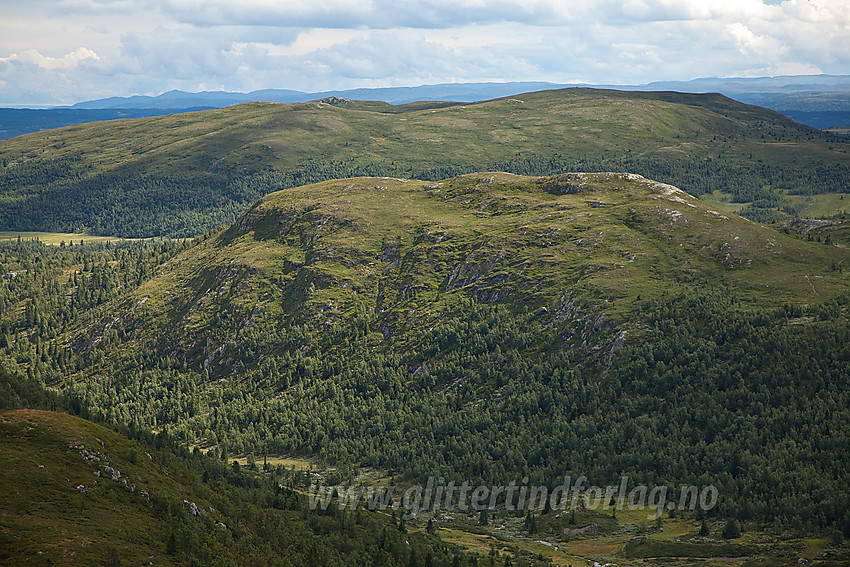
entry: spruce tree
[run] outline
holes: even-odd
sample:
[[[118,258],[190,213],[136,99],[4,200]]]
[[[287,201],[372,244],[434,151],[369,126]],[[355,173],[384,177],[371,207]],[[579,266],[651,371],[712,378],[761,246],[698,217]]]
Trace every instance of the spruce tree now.
[[[739,524],[734,518],[730,518],[726,523],[723,529],[722,534],[723,539],[732,539],[740,537],[741,533]]]

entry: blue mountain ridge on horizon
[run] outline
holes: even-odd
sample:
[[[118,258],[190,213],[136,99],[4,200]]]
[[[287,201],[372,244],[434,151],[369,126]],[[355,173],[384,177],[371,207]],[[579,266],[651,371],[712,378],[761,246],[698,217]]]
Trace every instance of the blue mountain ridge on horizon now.
[[[0,140],[32,132],[94,121],[155,116],[224,107],[255,101],[290,103],[306,102],[331,97],[340,97],[349,99],[381,101],[396,105],[422,101],[475,102],[536,91],[576,87],[605,88],[627,91],[673,91],[697,93],[716,92],[742,102],[766,107],[779,112],[798,122],[818,128],[850,127],[850,75],[801,75],[789,76],[742,78],[702,78],[686,81],[660,81],[639,85],[562,84],[547,82],[529,82],[447,83],[406,87],[384,87],[306,92],[288,89],[263,89],[246,93],[222,91],[191,92],[171,90],[155,96],[144,95],[118,96],[80,102],[73,105],[46,109],[0,108]]]

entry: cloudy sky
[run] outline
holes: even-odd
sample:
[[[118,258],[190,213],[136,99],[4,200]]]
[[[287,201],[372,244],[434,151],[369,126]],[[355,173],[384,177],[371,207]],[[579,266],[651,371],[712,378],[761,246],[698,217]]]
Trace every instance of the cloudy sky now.
[[[758,76],[785,74],[850,74],[850,0],[167,0],[0,0],[0,106],[66,104],[95,98],[160,93],[172,89],[250,91],[268,87],[312,91],[360,87],[401,86],[455,82],[544,80],[558,83],[637,84],[658,80],[685,80],[699,77]]]

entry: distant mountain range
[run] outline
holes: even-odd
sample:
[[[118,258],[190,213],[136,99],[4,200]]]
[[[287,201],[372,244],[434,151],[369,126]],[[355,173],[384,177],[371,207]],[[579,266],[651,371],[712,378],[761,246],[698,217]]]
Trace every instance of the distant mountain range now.
[[[421,101],[475,102],[535,91],[571,87],[611,88],[628,91],[676,91],[690,93],[717,92],[739,101],[772,109],[782,113],[798,122],[819,128],[850,127],[850,76],[815,75],[748,78],[704,78],[687,81],[654,82],[642,85],[617,85],[561,84],[545,82],[455,83],[406,87],[366,88],[317,92],[306,92],[284,89],[266,89],[247,93],[216,91],[193,93],[174,90],[155,96],[113,97],[81,102],[72,106],[49,109],[0,109],[0,139],[6,139],[31,132],[94,121],[153,116],[224,107],[255,101],[294,103],[336,97],[357,100],[383,101],[395,105]]]
[[[395,105],[421,101],[475,102],[528,92],[561,88],[574,85],[562,85],[545,82],[510,82],[506,83],[455,83],[409,87],[365,88],[316,92],[305,92],[282,89],[267,89],[244,93],[222,91],[193,93],[174,90],[155,96],[114,97],[78,103],[70,108],[89,109],[120,108],[169,109],[198,107],[219,108],[247,102],[263,101],[267,102],[296,103],[332,97],[339,97],[354,100],[382,101]]]
[[[850,76],[819,75],[752,78],[704,78],[687,81],[654,82],[641,85],[560,84],[547,82],[469,83],[454,83],[408,87],[366,88],[317,92],[305,92],[282,89],[267,89],[244,93],[218,91],[193,93],[174,90],[155,96],[114,97],[77,103],[70,108],[79,109],[185,109],[199,107],[220,108],[246,102],[263,101],[289,103],[304,102],[334,96],[357,100],[384,101],[394,105],[420,101],[474,102],[535,91],[571,87],[610,88],[620,90],[674,91],[692,93],[717,92],[743,102],[755,104],[802,96],[808,97],[841,93],[850,96]]]
[[[0,143],[0,230],[70,232],[129,237],[192,237],[230,222],[266,193],[329,179],[367,176],[440,180],[475,171],[503,171],[534,176],[570,171],[628,171],[678,186],[696,196],[721,192],[738,207],[754,203],[744,214],[755,221],[781,220],[803,211],[802,195],[844,193],[850,184],[850,145],[840,136],[801,125],[771,110],[741,103],[721,95],[666,92],[628,92],[606,89],[571,88],[539,91],[479,102],[417,102],[402,105],[331,97],[300,104],[253,102],[206,111],[132,120],[97,122],[22,136]],[[837,197],[828,210],[835,213],[843,203]]]

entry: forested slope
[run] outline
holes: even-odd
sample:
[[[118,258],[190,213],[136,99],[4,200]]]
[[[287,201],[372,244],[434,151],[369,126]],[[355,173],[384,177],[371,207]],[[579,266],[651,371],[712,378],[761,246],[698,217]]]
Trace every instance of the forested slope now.
[[[128,282],[123,292],[73,319],[58,335],[21,319],[9,330],[6,353],[36,379],[57,385],[97,408],[105,420],[163,429],[185,444],[205,447],[217,454],[308,455],[336,468],[339,479],[351,478],[359,466],[373,466],[412,481],[435,475],[486,482],[506,482],[520,474],[552,487],[564,474],[587,475],[600,485],[625,475],[644,483],[717,485],[722,499],[713,514],[819,529],[848,529],[847,459],[848,341],[847,250],[718,213],[676,188],[627,174],[579,174],[534,178],[488,173],[432,182],[366,178],[329,182],[268,195],[228,230],[209,235],[184,251],[163,244],[149,249],[150,277]]]
[[[471,565],[469,556],[425,533],[408,533],[387,515],[364,511],[356,514],[330,507],[325,511],[310,511],[306,496],[298,492],[309,480],[307,474],[271,467],[242,470],[174,443],[166,434],[121,427],[119,432],[69,414],[33,409],[2,409],[48,406],[88,414],[86,406],[39,390],[20,378],[0,369],[0,538],[0,562],[11,565],[193,565],[228,566],[261,563],[267,565],[403,565],[427,561],[433,565]]]
[[[36,133],[0,143],[0,230],[34,230],[134,236],[192,236],[231,222],[260,196],[286,188],[329,179],[368,175],[436,180],[473,171],[503,171],[526,175],[548,175],[569,171],[629,171],[679,186],[696,196],[720,190],[735,202],[752,204],[746,214],[761,221],[794,216],[794,209],[784,194],[844,193],[850,185],[850,156],[846,139],[795,123],[772,111],[739,103],[721,96],[672,93],[641,93],[567,88],[472,104],[416,103],[401,106],[340,99],[297,104],[251,103],[223,109],[153,118],[95,123]]]

